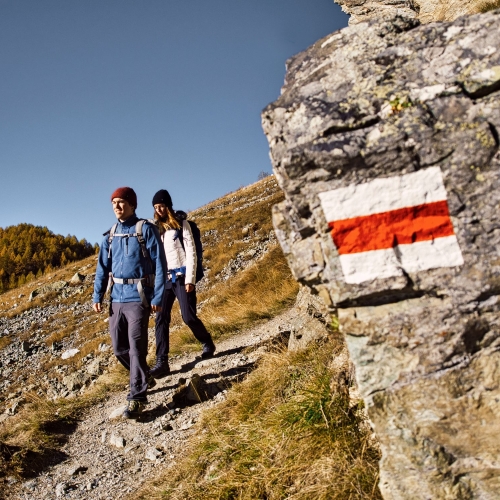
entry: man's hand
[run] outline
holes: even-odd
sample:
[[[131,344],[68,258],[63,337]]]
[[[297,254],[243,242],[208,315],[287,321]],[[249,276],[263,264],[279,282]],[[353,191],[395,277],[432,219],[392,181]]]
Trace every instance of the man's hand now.
[[[101,304],[99,303],[93,303],[93,306],[92,306],[95,312],[98,313],[102,312]]]
[[[161,312],[162,308],[161,306],[152,305],[151,308],[152,312]]]
[[[195,289],[195,285],[191,284],[186,284],[185,287],[187,293],[190,293],[194,291]]]

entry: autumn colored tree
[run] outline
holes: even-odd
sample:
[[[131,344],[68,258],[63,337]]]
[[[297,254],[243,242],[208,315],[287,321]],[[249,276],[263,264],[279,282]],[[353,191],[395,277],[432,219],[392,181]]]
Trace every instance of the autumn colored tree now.
[[[15,287],[42,275],[46,271],[87,257],[95,253],[97,247],[83,239],[79,241],[76,237],[71,235],[65,236],[55,234],[46,227],[32,225],[23,223],[15,226],[0,228],[0,293]]]

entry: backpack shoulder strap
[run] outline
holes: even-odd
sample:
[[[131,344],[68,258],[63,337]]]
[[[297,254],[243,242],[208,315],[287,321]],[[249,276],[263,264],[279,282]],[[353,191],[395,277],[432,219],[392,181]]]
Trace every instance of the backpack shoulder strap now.
[[[110,230],[105,233],[104,234],[104,235],[108,234],[108,258],[111,257],[111,244],[113,239],[116,232],[117,227],[118,223],[115,223],[110,229]]]
[[[146,221],[145,219],[139,219],[136,224],[136,233],[137,237],[143,239],[143,234],[142,230],[143,226]]]
[[[149,253],[146,247],[145,240],[143,234],[143,229],[144,223],[147,221],[144,219],[139,219],[137,223],[136,224],[136,235],[141,248],[142,253],[144,257],[149,259]]]
[[[196,277],[196,282],[200,281],[204,277],[203,262],[203,247],[201,239],[201,232],[198,226],[195,221],[188,220],[191,230],[193,237],[197,258]]]
[[[177,230],[177,237],[178,237],[182,247],[185,252],[184,238],[183,240],[184,222],[185,219],[181,219],[183,220],[179,220],[180,224],[180,229]]]

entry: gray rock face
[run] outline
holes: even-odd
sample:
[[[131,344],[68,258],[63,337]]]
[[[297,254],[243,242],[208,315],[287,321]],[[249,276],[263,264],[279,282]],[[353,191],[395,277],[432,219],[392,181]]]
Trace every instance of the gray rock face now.
[[[114,446],[118,448],[124,448],[126,443],[124,438],[118,434],[112,433],[110,437],[109,442],[112,446]]]
[[[315,341],[319,341],[327,337],[330,325],[330,312],[321,298],[316,295],[312,295],[308,287],[302,287],[297,296],[295,307],[299,314],[288,332],[285,329],[284,334],[289,332],[288,349],[292,351],[303,349],[310,343]]]
[[[296,278],[319,294],[331,308],[336,309],[356,370],[357,381],[383,450],[380,485],[385,499],[494,499],[500,490],[500,338],[499,316],[500,302],[500,152],[500,11],[446,23],[421,26],[412,19],[397,18],[387,23],[357,24],[324,38],[289,62],[282,96],[263,111],[263,127],[269,141],[274,171],[287,200],[274,208],[274,229]]]
[[[64,377],[62,383],[67,387],[69,391],[74,391],[79,389],[85,386],[90,379],[90,375],[79,371],[73,373]]]
[[[81,284],[85,279],[85,275],[81,274],[78,272],[71,278],[70,283],[73,284]]]

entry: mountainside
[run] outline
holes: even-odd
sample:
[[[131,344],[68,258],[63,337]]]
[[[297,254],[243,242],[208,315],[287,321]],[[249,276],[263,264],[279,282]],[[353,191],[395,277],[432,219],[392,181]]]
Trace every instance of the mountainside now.
[[[85,258],[95,253],[95,248],[84,239],[78,241],[75,236],[69,236],[56,235],[45,227],[36,226],[29,224],[20,224],[15,226],[10,226],[4,229],[0,227],[0,293],[8,289],[15,288],[42,276],[42,274],[62,265]]]
[[[109,342],[106,315],[97,315],[91,311],[91,298],[96,261],[96,255],[65,267],[0,296],[0,335],[2,380],[0,384],[0,413],[7,408],[16,407],[0,416],[0,420],[6,420],[9,414],[18,413],[31,390],[40,397],[52,398],[69,395],[72,391],[61,381],[88,360],[84,356],[95,351],[102,352],[102,342]],[[225,288],[238,285],[229,279],[258,261],[273,263],[268,275],[289,273],[284,262],[280,263],[279,251],[270,219],[270,207],[283,197],[272,175],[257,184],[228,195],[190,214],[190,218],[198,223],[202,233],[206,276],[198,285],[199,309],[203,311],[205,320],[216,337],[222,333],[232,331],[245,322],[245,313],[255,319],[259,317],[259,304],[255,303],[248,311],[233,311],[231,318],[210,316],[210,303],[214,297],[214,289],[223,282]],[[173,349],[182,344],[182,323],[177,310],[173,319],[173,331],[181,330],[172,341]],[[282,299],[284,303],[296,294],[297,287],[290,279],[291,290],[284,290]],[[61,353],[71,349],[78,349],[79,353],[67,361],[61,358]],[[44,382],[32,387],[34,381]],[[114,219],[110,213],[110,225]]]

